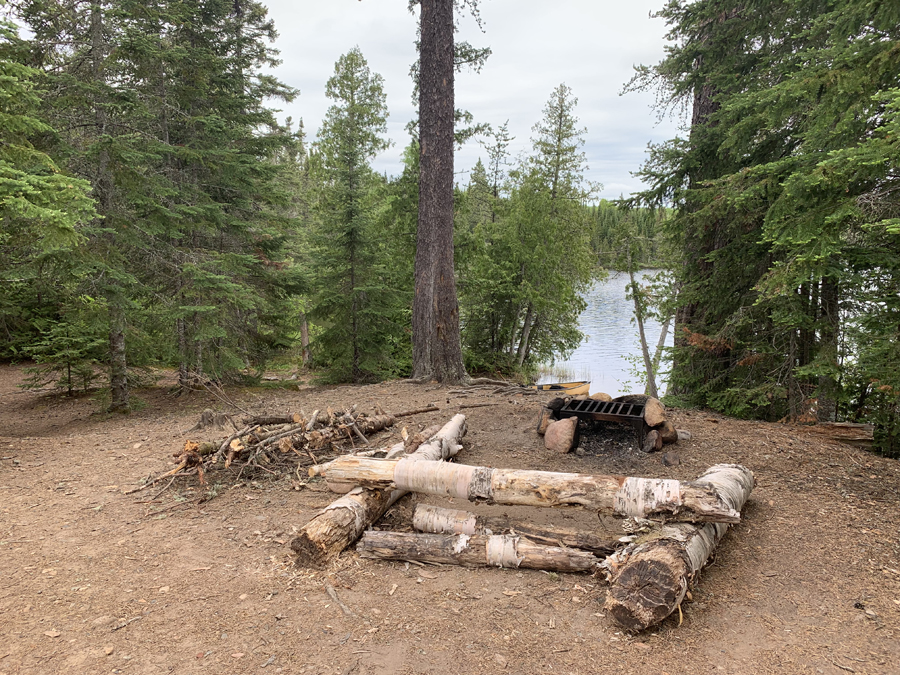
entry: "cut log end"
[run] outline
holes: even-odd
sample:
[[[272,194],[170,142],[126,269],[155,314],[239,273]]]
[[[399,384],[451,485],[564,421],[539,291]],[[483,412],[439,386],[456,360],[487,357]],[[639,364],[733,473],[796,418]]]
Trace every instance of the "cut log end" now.
[[[290,547],[297,557],[295,563],[298,567],[314,569],[324,569],[330,561],[331,556],[326,548],[310,538],[305,532],[291,540]]]
[[[686,592],[690,569],[678,547],[668,542],[661,542],[635,555],[614,579],[605,603],[605,608],[616,623],[628,630],[637,632],[659,623],[672,613],[681,602]]]

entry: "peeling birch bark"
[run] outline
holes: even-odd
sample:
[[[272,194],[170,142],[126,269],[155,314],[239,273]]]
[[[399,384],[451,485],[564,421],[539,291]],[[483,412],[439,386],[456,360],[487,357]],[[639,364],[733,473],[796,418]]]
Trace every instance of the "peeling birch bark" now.
[[[678,608],[690,584],[705,564],[728,529],[726,523],[708,523],[700,526],[682,523],[657,525],[635,542],[611,555],[601,564],[611,585],[604,608],[617,623],[628,630],[639,631],[659,623]],[[736,511],[742,509],[754,486],[754,477],[750,469],[737,465],[720,464],[712,467],[698,480],[713,485],[725,501]]]
[[[719,495],[715,486],[708,482],[681,482],[674,480],[576,474],[506,469],[439,463],[419,463],[406,458],[395,461],[349,457],[337,458],[324,472],[329,481],[350,482],[369,487],[386,487],[392,485],[399,489],[433,495],[499,504],[549,507],[569,505],[579,505],[596,510],[601,513],[644,518],[663,518],[670,521],[738,523],[741,515]]]
[[[291,542],[291,548],[297,555],[297,564],[302,567],[323,568],[348,546],[358,539],[365,529],[380,518],[394,503],[406,494],[406,489],[368,489],[357,487],[315,515]],[[406,457],[404,461],[432,463],[455,456],[461,447],[459,443],[466,432],[465,416],[458,413],[440,431],[414,453]]]
[[[588,572],[596,570],[600,560],[590,552],[553,546],[545,546],[514,535],[488,535],[403,533],[384,531],[366,531],[356,548],[362,557],[392,560],[407,560],[468,566],[483,566],[538,569],[562,572]]]
[[[550,526],[539,526],[528,522],[501,517],[480,516],[465,510],[447,509],[425,504],[417,504],[413,516],[413,528],[424,533],[483,535],[502,534],[517,534],[542,545],[560,546],[607,554],[622,546],[613,535],[605,537],[594,533]]]

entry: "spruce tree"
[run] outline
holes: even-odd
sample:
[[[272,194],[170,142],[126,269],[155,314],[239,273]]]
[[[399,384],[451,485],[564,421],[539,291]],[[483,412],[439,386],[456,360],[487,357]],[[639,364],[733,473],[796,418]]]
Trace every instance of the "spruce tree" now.
[[[315,351],[329,367],[333,378],[361,382],[390,373],[390,336],[397,323],[395,294],[388,282],[388,264],[374,231],[378,205],[384,191],[383,181],[371,170],[371,160],[391,144],[382,136],[386,131],[387,109],[382,77],[371,71],[361,51],[355,47],[336,62],[333,76],[327,82],[326,93],[334,102],[327,112],[314,148],[316,155],[313,174],[317,184],[315,249],[312,257],[316,279],[314,305],[310,315],[322,328]]]

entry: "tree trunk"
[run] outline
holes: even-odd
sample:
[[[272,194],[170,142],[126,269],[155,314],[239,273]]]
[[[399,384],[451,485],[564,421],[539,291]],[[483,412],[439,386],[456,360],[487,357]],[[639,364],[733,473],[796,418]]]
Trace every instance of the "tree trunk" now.
[[[570,505],[580,505],[603,513],[646,518],[655,516],[675,521],[737,523],[741,515],[727,504],[711,484],[660,479],[634,478],[491,468],[433,462],[421,463],[406,458],[398,460],[380,460],[348,456],[336,458],[324,474],[329,481],[350,482],[369,487],[388,487],[434,495],[500,504],[548,507]]]
[[[459,535],[405,533],[382,531],[369,531],[364,534],[357,547],[362,557],[392,560],[407,560],[468,566],[488,566],[506,568],[523,568],[570,572],[595,572],[600,561],[592,554],[586,551],[537,544],[515,535]]]
[[[517,354],[517,363],[520,368],[523,364],[528,350],[533,317],[533,307],[529,304],[526,312]]]
[[[546,525],[540,526],[528,522],[500,517],[480,516],[464,510],[446,509],[425,504],[417,504],[413,516],[413,528],[421,532],[443,534],[492,535],[501,533],[521,535],[537,543],[552,546],[560,546],[607,554],[613,552],[619,545],[614,536],[605,537],[592,533]]]
[[[300,329],[301,333],[301,364],[305,366],[309,364],[310,360],[310,348],[309,327],[305,312],[301,317]]]
[[[108,298],[109,324],[110,383],[111,402],[109,408],[109,412],[125,412],[129,410],[129,392],[127,378],[127,370],[125,332],[125,317],[120,298],[113,296]]]
[[[457,384],[465,380],[459,329],[459,312],[454,273],[453,238],[454,75],[453,0],[421,0],[421,16],[419,96],[420,172],[412,327],[413,339],[413,378]]]
[[[364,530],[379,519],[391,505],[406,494],[405,490],[356,488],[333,503],[317,514],[301,529],[300,533],[291,543],[291,548],[297,555],[297,564],[302,567],[323,568],[350,544],[357,540]],[[417,451],[407,457],[405,461],[437,462],[453,456],[461,449],[459,443],[466,432],[465,415],[457,414],[428,442],[421,445]]]
[[[821,284],[821,303],[819,361],[821,365],[825,366],[828,370],[819,376],[817,408],[817,421],[822,422],[836,422],[837,404],[839,389],[835,374],[838,370],[839,304],[838,285],[836,280],[831,277],[824,277]]]
[[[644,326],[644,314],[639,295],[639,287],[635,280],[634,273],[631,268],[631,257],[629,253],[629,275],[635,315],[639,331],[639,335],[647,379],[647,384],[644,393],[654,398],[658,398],[655,377],[655,371],[651,359]]]
[[[606,559],[602,565],[612,586],[606,601],[605,608],[616,622],[628,630],[639,631],[659,623],[677,609],[696,574],[704,565],[728,528],[726,523],[708,523],[704,525],[677,524],[656,526],[649,534],[641,536],[640,541],[618,551]],[[710,468],[698,481],[712,484],[728,505],[736,511],[741,510],[754,486],[754,475],[746,468],[735,465],[717,465]]]

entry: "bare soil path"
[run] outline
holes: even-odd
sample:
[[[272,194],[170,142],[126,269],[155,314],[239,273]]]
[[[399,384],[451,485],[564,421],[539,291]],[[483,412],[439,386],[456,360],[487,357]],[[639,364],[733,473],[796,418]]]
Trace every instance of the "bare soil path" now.
[[[900,463],[821,438],[802,427],[736,421],[697,411],[674,411],[671,417],[694,438],[675,446],[681,465],[664,467],[659,456],[618,450],[559,456],[548,453],[533,429],[539,403],[532,397],[453,396],[444,388],[395,382],[361,387],[229,390],[228,395],[252,412],[292,412],[355,405],[399,411],[434,402],[441,411],[405,419],[411,431],[448,420],[463,404],[490,402],[498,405],[467,409],[470,430],[458,460],[479,465],[694,479],[711,464],[736,461],[753,469],[758,483],[739,525],[730,531],[684,607],[682,624],[676,614],[656,629],[636,636],[624,634],[603,614],[604,584],[588,576],[509,570],[477,570],[368,561],[349,550],[327,571],[296,570],[287,545],[294,531],[334,498],[321,483],[254,475],[235,485],[236,471],[212,475],[206,488],[188,479],[124,496],[145,477],[165,471],[186,440],[221,439],[222,432],[187,433],[205,407],[231,412],[215,397],[172,398],[164,388],[139,391],[146,407],[125,417],[99,414],[97,402],[20,391],[21,368],[0,367],[0,674],[103,673],[303,673],[327,675],[604,673],[647,675],[804,673],[826,675],[900,673]],[[494,511],[562,525],[612,530],[616,524],[583,510],[531,510],[495,507]],[[408,528],[413,495],[388,514],[384,526]],[[372,440],[386,446],[399,440],[399,427]],[[349,616],[325,591],[333,586]],[[219,493],[210,502],[196,503],[211,488]]]

